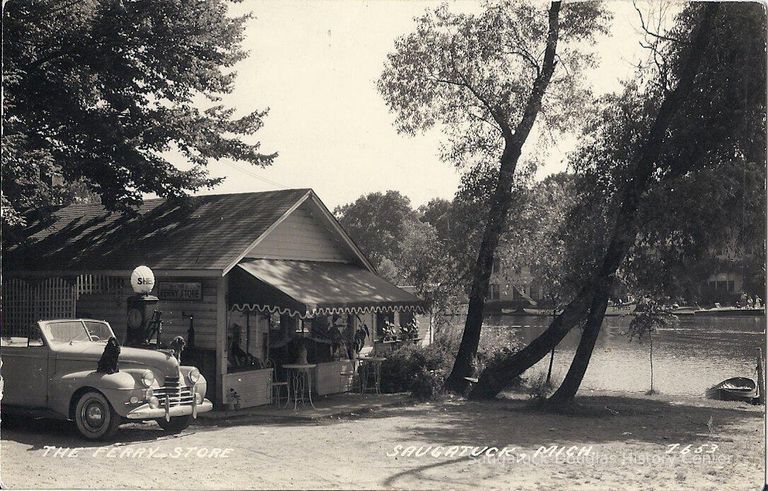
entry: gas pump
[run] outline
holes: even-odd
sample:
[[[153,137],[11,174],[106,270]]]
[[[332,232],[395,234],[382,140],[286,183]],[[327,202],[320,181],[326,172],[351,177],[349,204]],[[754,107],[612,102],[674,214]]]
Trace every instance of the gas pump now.
[[[159,347],[161,342],[162,324],[161,318],[162,312],[157,310],[159,299],[150,293],[154,287],[155,279],[151,269],[145,266],[138,266],[131,274],[131,285],[135,294],[127,298],[127,334],[125,342],[127,346],[146,346],[150,344],[153,337],[156,337],[155,346]]]

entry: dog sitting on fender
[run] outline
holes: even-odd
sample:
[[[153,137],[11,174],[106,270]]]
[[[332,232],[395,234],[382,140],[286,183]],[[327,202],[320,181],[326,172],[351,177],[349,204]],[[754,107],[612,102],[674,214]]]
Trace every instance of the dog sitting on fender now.
[[[97,372],[109,374],[115,373],[119,371],[118,360],[121,350],[116,338],[113,336],[108,339],[103,353],[97,364]]]

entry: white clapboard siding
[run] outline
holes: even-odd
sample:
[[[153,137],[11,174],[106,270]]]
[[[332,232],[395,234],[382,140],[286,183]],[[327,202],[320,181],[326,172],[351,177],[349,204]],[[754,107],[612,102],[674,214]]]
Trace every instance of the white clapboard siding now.
[[[109,292],[99,289],[92,289],[93,293],[81,293],[77,302],[77,311],[76,316],[82,318],[90,318],[98,320],[105,320],[110,324],[120,344],[125,340],[127,327],[127,305],[126,298],[133,293],[129,286],[124,286],[122,289]]]
[[[266,237],[250,251],[246,255],[246,257],[257,258],[344,262],[354,260],[354,256],[348,247],[336,233],[329,230],[326,226],[326,219],[310,211],[314,204],[304,203],[282,222]]]
[[[167,342],[180,335],[187,340],[189,325],[189,314],[194,315],[195,347],[207,349],[215,349],[217,315],[216,304],[216,279],[186,278],[174,278],[174,281],[187,282],[198,281],[202,283],[202,301],[176,301],[160,300],[158,308],[163,314],[161,318],[163,322],[162,340]],[[109,321],[116,335],[121,342],[125,339],[127,327],[127,298],[133,293],[130,287],[126,285],[120,290],[115,290],[111,293],[101,293],[81,294],[77,304],[77,315],[81,317],[87,317]]]

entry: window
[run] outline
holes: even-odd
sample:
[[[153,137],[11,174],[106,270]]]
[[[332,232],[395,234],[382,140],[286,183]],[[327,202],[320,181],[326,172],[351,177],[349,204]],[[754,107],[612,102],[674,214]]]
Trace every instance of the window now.
[[[491,273],[499,273],[501,270],[500,263],[500,259],[498,258],[494,258],[492,264],[492,268]]]

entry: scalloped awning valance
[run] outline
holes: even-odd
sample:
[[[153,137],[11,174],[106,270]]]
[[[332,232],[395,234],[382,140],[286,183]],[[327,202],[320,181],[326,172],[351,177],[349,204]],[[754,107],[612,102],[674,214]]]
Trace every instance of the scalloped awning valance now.
[[[230,272],[229,302],[232,309],[296,315],[305,318],[330,314],[406,311],[423,313],[424,303],[412,294],[397,287],[368,270],[355,265],[341,263],[264,259],[246,259]]]

